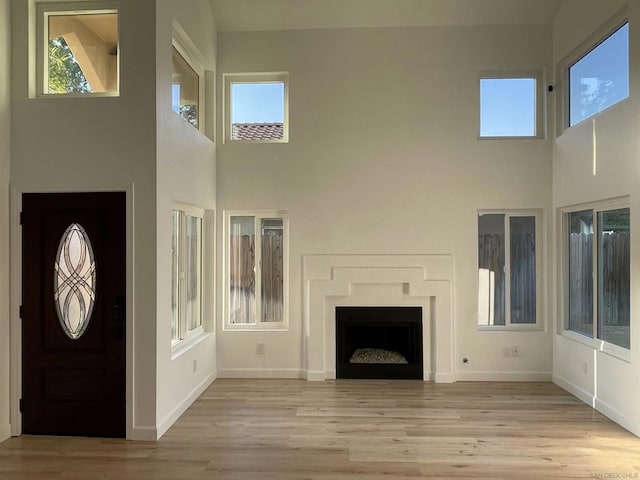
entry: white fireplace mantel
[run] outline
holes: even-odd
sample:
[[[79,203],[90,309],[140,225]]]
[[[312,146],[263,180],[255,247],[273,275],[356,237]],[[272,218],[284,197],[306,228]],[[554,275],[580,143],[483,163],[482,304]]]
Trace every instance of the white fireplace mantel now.
[[[372,255],[303,255],[303,286],[304,343],[306,362],[306,379],[318,381],[335,378],[335,306],[341,305],[376,306],[421,306],[423,313],[423,337],[424,379],[445,383],[455,381],[453,354],[453,256],[448,254],[420,255]]]

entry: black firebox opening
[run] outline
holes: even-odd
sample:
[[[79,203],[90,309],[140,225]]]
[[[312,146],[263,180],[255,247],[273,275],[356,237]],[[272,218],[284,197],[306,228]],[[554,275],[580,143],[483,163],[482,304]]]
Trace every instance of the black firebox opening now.
[[[352,307],[338,306],[336,310],[336,377],[340,379],[423,379],[422,318],[422,307]]]

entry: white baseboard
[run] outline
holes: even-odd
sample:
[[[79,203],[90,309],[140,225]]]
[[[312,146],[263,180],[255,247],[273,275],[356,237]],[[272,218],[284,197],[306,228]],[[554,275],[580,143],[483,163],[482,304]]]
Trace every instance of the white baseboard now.
[[[264,379],[268,378],[277,379],[305,379],[305,372],[300,369],[218,369],[218,378],[241,378],[245,379],[247,378]]]
[[[0,443],[6,440],[11,437],[11,425],[7,423],[8,424],[0,425]]]
[[[425,378],[425,381],[433,379],[436,383],[454,383],[457,379],[455,374],[451,373],[437,373],[436,371],[435,375],[429,374],[429,379]]]
[[[154,427],[138,427],[134,426],[132,430],[131,438],[128,440],[141,441],[157,441],[158,437],[158,429]]]
[[[508,382],[548,382],[552,380],[552,374],[549,372],[500,372],[490,371],[488,372],[457,372],[455,376],[455,381],[492,381],[499,382],[503,381]],[[436,382],[439,382],[438,377],[439,374],[436,374]],[[440,382],[445,383],[441,379]]]
[[[596,398],[595,401],[595,409],[607,417],[632,433],[640,438],[640,423],[629,418],[613,407],[600,399]]]
[[[308,369],[305,373],[305,377],[307,381],[316,381],[314,382],[325,381],[327,378],[326,373],[323,371],[310,371]],[[334,373],[334,377],[335,379],[335,375]]]
[[[216,378],[215,373],[211,373],[191,391],[187,397],[181,402],[161,421],[157,427],[157,439],[160,439],[166,432],[178,419],[202,394],[213,382]]]
[[[573,395],[585,403],[595,409],[595,403],[596,399],[595,395],[580,387],[576,385],[572,382],[560,376],[554,374],[552,379],[553,383],[557,385]]]

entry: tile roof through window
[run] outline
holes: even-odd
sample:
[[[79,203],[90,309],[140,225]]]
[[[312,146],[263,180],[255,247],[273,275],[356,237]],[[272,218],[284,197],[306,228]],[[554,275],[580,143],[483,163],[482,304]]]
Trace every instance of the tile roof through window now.
[[[281,140],[283,137],[283,123],[234,123],[232,125],[231,140]]]

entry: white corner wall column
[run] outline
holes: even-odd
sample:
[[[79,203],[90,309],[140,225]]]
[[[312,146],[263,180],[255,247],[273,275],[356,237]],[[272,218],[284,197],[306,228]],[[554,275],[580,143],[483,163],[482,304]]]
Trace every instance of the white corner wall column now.
[[[428,255],[303,255],[303,305],[305,376],[309,381],[321,381],[336,377],[335,307],[347,305],[358,306],[421,306],[423,313],[423,356],[424,380],[434,380],[440,383],[449,383],[455,381],[454,363],[453,268],[453,256],[445,254]]]
[[[10,286],[9,273],[10,269],[9,238],[9,205],[8,182],[10,171],[10,135],[11,131],[10,104],[10,60],[11,56],[10,15],[10,0],[0,0],[0,180],[0,223],[4,226],[0,235],[0,442],[9,437],[11,432],[10,405],[10,332],[9,290]]]

